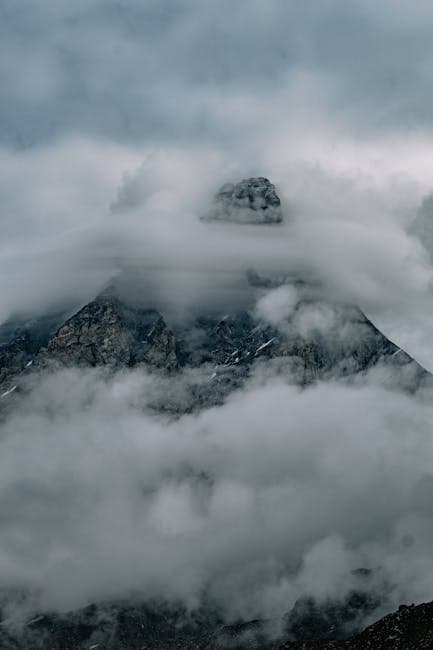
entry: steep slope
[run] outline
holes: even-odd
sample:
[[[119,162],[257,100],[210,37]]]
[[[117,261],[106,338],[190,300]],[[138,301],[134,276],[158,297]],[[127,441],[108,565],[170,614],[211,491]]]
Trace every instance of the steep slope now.
[[[29,373],[65,366],[91,367],[105,366],[113,370],[140,366],[170,372],[190,368],[201,370],[205,380],[197,385],[191,408],[199,408],[221,402],[234,389],[240,386],[254,369],[261,367],[284,373],[302,386],[319,379],[350,377],[377,367],[405,390],[414,390],[431,379],[430,375],[408,355],[383,336],[359,310],[339,307],[336,322],[325,331],[313,328],[306,332],[298,332],[295,321],[303,311],[317,308],[317,304],[299,304],[284,330],[265,324],[249,313],[235,314],[224,318],[200,317],[186,326],[171,330],[157,311],[131,308],[112,296],[103,295],[97,298],[64,322],[43,347],[35,350],[31,329],[15,337],[0,349],[0,386],[4,395]]]
[[[432,379],[430,375],[408,355],[385,337],[357,308],[316,300],[300,300],[282,327],[265,323],[253,312],[234,313],[221,319],[211,316],[202,316],[184,324],[170,328],[160,313],[153,309],[135,308],[111,294],[102,294],[67,319],[47,341],[38,337],[31,325],[0,347],[0,388],[3,399],[29,373],[70,366],[85,367],[105,366],[113,371],[123,368],[141,367],[170,373],[189,368],[199,370],[202,377],[191,395],[189,410],[221,403],[231,391],[241,386],[253,370],[259,368],[284,375],[302,386],[317,380],[349,378],[377,367],[393,384],[412,392]],[[315,322],[315,314],[327,314],[326,326]]]
[[[140,366],[167,371],[185,368],[202,368],[204,377],[211,378],[211,390],[205,381],[198,387],[195,408],[221,402],[231,390],[241,385],[252,369],[266,361],[281,365],[280,370],[302,386],[318,379],[348,377],[380,365],[396,384],[407,390],[415,390],[430,377],[413,359],[386,338],[364,315],[358,308],[332,301],[308,280],[283,274],[273,278],[262,277],[252,268],[246,270],[247,284],[259,299],[264,292],[283,286],[293,287],[298,296],[291,313],[278,326],[265,321],[255,311],[230,312],[222,318],[204,313],[198,314],[181,324],[177,322],[170,328],[160,313],[140,295],[139,306],[114,290],[106,291],[65,320],[64,314],[51,315],[15,328],[9,323],[0,328],[0,395],[12,390],[21,374],[56,366],[106,366],[112,369]],[[233,222],[241,229],[246,222],[275,228],[283,220],[283,209],[274,185],[265,177],[255,177],[224,185],[216,194],[207,218]]]
[[[324,640],[290,643],[283,644],[280,650],[416,650],[431,649],[433,645],[433,602],[414,606],[400,606],[397,612],[392,613],[373,624],[357,635],[345,640]]]
[[[333,623],[326,611],[317,611],[314,619],[309,615],[299,617],[294,627],[282,631],[276,636],[270,622],[254,621],[236,625],[224,625],[217,617],[201,612],[192,617],[182,612],[174,612],[161,606],[151,608],[141,605],[126,602],[118,604],[93,605],[81,610],[61,615],[49,613],[34,617],[22,623],[21,627],[9,627],[6,620],[0,628],[0,647],[6,650],[42,650],[48,647],[54,650],[78,650],[102,648],[106,650],[173,650],[177,648],[188,650],[221,650],[229,648],[233,650],[408,650],[426,650],[433,647],[433,602],[419,605],[401,606],[397,611],[386,616],[354,636],[338,639],[338,615],[344,617],[346,612],[336,610]],[[289,636],[297,640],[284,641]]]
[[[145,364],[155,368],[174,369],[178,365],[174,338],[160,314],[153,310],[139,310],[130,308],[113,296],[103,295],[85,306],[64,323],[50,340],[45,348],[41,349],[37,359],[39,365],[55,362],[62,365],[89,366],[107,365],[113,368],[130,367]]]

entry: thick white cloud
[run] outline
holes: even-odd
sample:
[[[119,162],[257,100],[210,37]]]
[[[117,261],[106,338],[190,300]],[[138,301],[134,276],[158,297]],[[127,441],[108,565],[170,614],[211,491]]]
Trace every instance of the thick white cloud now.
[[[279,147],[272,138],[268,147],[260,130],[245,152],[202,146],[130,148],[99,141],[70,139],[49,147],[18,152],[3,149],[0,158],[4,221],[0,263],[1,317],[3,321],[17,311],[42,312],[60,301],[70,306],[88,300],[120,271],[138,275],[140,297],[150,305],[174,312],[194,305],[204,311],[213,307],[224,313],[232,307],[252,304],[245,273],[251,266],[263,274],[299,274],[320,281],[332,298],[358,304],[401,345],[427,365],[433,368],[433,353],[428,343],[431,324],[431,291],[432,269],[427,253],[415,238],[407,234],[407,227],[429,185],[428,175],[420,163],[428,151],[415,137],[407,151],[406,175],[402,178],[400,158],[394,164],[388,153],[387,140],[376,139],[375,156],[386,163],[373,178],[371,171],[373,143],[366,153],[360,144],[358,160],[354,160],[355,139],[341,140],[339,158],[332,158],[330,134],[323,130],[314,149],[310,144],[301,157],[303,134],[297,136],[289,130]],[[265,172],[277,185],[285,214],[285,223],[278,226],[244,226],[204,222],[199,219],[206,213],[214,191],[225,181]],[[296,154],[284,160],[283,145]]]
[[[2,429],[0,445],[1,526],[0,578],[3,587],[33,587],[39,606],[67,609],[100,598],[120,597],[132,592],[181,601],[194,608],[205,595],[232,617],[277,616],[288,610],[298,597],[311,594],[319,599],[340,598],[359,583],[352,571],[361,567],[377,570],[372,580],[373,587],[392,583],[389,606],[404,601],[428,599],[433,587],[433,574],[429,560],[432,540],[431,507],[433,445],[430,434],[433,418],[430,394],[415,398],[394,392],[372,379],[351,386],[330,382],[301,391],[283,379],[254,376],[247,388],[232,396],[225,405],[173,421],[151,414],[147,406],[159,392],[168,395],[177,387],[135,371],[105,379],[100,373],[68,370],[41,380]]]

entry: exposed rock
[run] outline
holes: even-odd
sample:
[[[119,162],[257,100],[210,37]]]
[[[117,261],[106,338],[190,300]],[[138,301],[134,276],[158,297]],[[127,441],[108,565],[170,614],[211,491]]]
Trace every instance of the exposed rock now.
[[[49,340],[47,347],[42,349],[37,359],[37,365],[42,366],[52,363],[69,366],[92,366],[107,365],[113,368],[131,367],[143,364],[172,371],[178,364],[174,336],[167,327],[161,315],[154,310],[134,309],[126,305],[113,296],[101,296],[85,306],[62,325],[54,337]]]
[[[381,365],[402,389],[415,390],[424,382],[430,381],[431,376],[418,363],[384,336],[359,309],[347,306],[323,304],[319,302],[300,301],[284,328],[276,328],[259,321],[250,314],[245,312],[229,316],[220,321],[212,318],[200,318],[195,321],[194,326],[177,333],[180,361],[182,365],[198,367],[208,362],[214,369],[213,382],[219,386],[219,390],[212,390],[214,398],[225,396],[228,389],[238,387],[257,363],[262,364],[266,361],[280,362],[299,384],[304,385],[320,379],[350,377]],[[325,329],[312,327],[305,331],[300,331],[299,321],[307,311],[318,310],[327,307],[333,315],[334,321]]]
[[[283,218],[280,199],[277,194],[274,185],[265,177],[255,177],[242,180],[238,184],[228,183],[221,187],[216,195],[213,207],[207,218],[213,220],[228,221],[238,223],[265,224],[274,224],[282,222]]]
[[[31,352],[27,333],[23,333],[22,335],[19,335],[6,345],[0,347],[0,386],[4,385],[8,379],[14,376],[22,371],[31,358]]]
[[[10,401],[10,389],[20,385],[21,377],[35,370],[42,371],[49,367],[75,366],[82,367],[107,366],[113,370],[141,365],[166,371],[179,369],[195,371],[195,375],[183,382],[181,402],[166,395],[155,402],[157,408],[180,413],[184,410],[190,412],[222,403],[232,391],[242,386],[253,370],[260,366],[263,372],[277,372],[302,386],[321,379],[350,377],[379,367],[393,384],[408,391],[414,391],[431,380],[431,376],[407,354],[390,341],[356,308],[310,300],[300,300],[283,328],[271,326],[257,319],[253,314],[245,312],[229,315],[224,318],[202,317],[172,332],[159,312],[151,309],[135,309],[112,295],[105,294],[95,299],[65,321],[39,352],[35,348],[35,336],[31,329],[11,341],[0,350],[2,402]],[[325,328],[311,324],[306,330],[304,321],[325,310],[333,317]]]
[[[0,396],[14,385],[15,378],[23,371],[31,368],[35,357],[42,346],[46,345],[50,337],[55,332],[59,325],[65,318],[64,311],[29,320],[21,318],[8,321],[0,326]]]
[[[222,622],[198,613],[196,617],[188,616],[182,611],[173,612],[162,606],[156,607],[130,603],[92,606],[62,615],[50,614],[35,616],[20,630],[0,625],[0,647],[5,650],[44,650],[48,648],[55,650],[190,650],[222,650],[228,648],[274,650],[278,645],[265,640],[261,630],[246,623],[240,630],[233,626],[224,626]]]
[[[228,648],[235,650],[245,650],[251,648],[266,650],[385,650],[430,650],[433,646],[433,603],[404,606],[349,638],[337,638],[344,631],[344,622],[357,614],[356,610],[341,606],[333,606],[292,613],[292,627],[286,631],[282,630],[276,639],[272,637],[272,627],[266,621],[252,621],[236,625],[225,625],[210,613],[199,612],[194,616],[187,616],[181,611],[171,611],[164,608],[129,603],[93,606],[65,614],[44,614],[33,617],[21,627],[11,627],[4,622],[0,627],[0,646],[5,650],[41,650],[49,647],[55,650],[78,650],[102,648],[106,650],[172,650],[176,648],[202,650],[220,650]],[[284,641],[287,636],[297,639]],[[361,608],[367,605],[363,600]]]
[[[176,649],[189,650],[277,650],[289,638],[298,643],[330,634],[344,638],[361,616],[374,610],[378,603],[362,593],[353,593],[346,602],[318,606],[313,603],[299,602],[284,620],[254,620],[229,624],[225,624],[214,610],[202,609],[187,613],[181,608],[172,608],[160,603],[147,604],[134,601],[103,603],[63,614],[49,612],[33,615],[22,626],[12,625],[6,619],[0,626],[0,647],[6,650],[41,650],[49,647],[55,650],[78,650],[102,648],[106,650],[172,650]]]
[[[287,643],[281,646],[281,650],[412,650],[421,650],[433,648],[433,602],[414,606],[400,606],[397,612],[388,615],[367,628],[362,632],[346,640],[322,640]]]

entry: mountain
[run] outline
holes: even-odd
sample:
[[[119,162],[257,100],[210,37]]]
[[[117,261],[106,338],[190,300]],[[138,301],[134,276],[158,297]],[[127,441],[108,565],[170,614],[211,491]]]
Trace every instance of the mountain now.
[[[183,378],[184,391],[181,398],[164,391],[154,403],[155,410],[177,416],[221,404],[255,372],[282,376],[302,389],[322,380],[355,381],[370,372],[376,372],[382,380],[403,391],[412,393],[432,383],[432,376],[404,351],[380,332],[358,307],[333,299],[318,282],[284,273],[267,277],[259,274],[252,265],[243,271],[248,285],[256,299],[249,309],[232,310],[228,313],[193,313],[171,320],[141,294],[139,301],[119,290],[116,282],[87,304],[29,319],[11,319],[0,327],[0,405],[6,414],[25,399],[32,385],[31,378],[65,367],[91,368],[102,367],[112,373],[134,368],[170,378]],[[11,629],[5,620],[0,628],[0,647],[5,648],[194,648],[417,648],[432,647],[433,605],[401,609],[360,633],[361,621],[380,609],[387,594],[372,596],[367,589],[360,588],[344,601],[317,606],[314,601],[300,602],[288,613],[282,630],[277,637],[269,637],[268,621],[243,621],[229,627],[212,611],[198,612],[193,620],[182,612],[140,603],[100,603],[63,615],[47,612],[38,613],[20,629]],[[241,228],[245,224],[278,228],[283,218],[281,203],[274,186],[268,179],[259,176],[224,186],[217,194],[206,219],[232,222]],[[256,305],[273,290],[291,299],[290,309],[282,317],[270,318]],[[339,641],[320,641],[334,636]]]
[[[254,309],[234,311],[231,304],[229,313],[197,313],[171,323],[143,296],[139,286],[135,296],[124,292],[130,278],[122,273],[101,295],[79,309],[72,307],[69,314],[59,312],[28,321],[9,321],[0,328],[0,396],[13,389],[24,375],[47,367],[76,366],[84,367],[107,366],[113,370],[140,366],[171,373],[188,368],[203,370],[203,381],[196,388],[196,397],[190,405],[191,410],[222,402],[230,391],[240,386],[254,369],[267,363],[280,364],[281,371],[303,386],[320,379],[351,377],[378,367],[404,389],[413,391],[430,380],[430,375],[404,351],[387,339],[357,307],[332,299],[318,281],[282,273],[271,277],[262,276],[251,266],[244,271],[247,285],[257,301],[267,290],[289,287],[297,293],[291,311],[278,323],[268,321]],[[226,184],[216,194],[207,218],[233,222],[240,229],[246,222],[277,229],[284,216],[275,187],[267,178],[258,177]],[[207,391],[210,376],[213,389]]]
[[[277,224],[283,222],[283,216],[280,199],[276,192],[275,186],[265,177],[258,177],[245,179],[235,184],[227,183],[216,194],[213,205],[207,216],[209,220],[231,221],[237,223],[268,224]]]
[[[364,650],[368,649],[375,650],[418,650],[431,649],[433,645],[433,602],[417,605],[406,606],[402,604],[397,611],[381,619],[358,634],[346,640],[321,640],[301,642],[289,642],[282,645],[280,650]]]
[[[43,650],[47,648],[54,650],[163,650],[224,650],[228,648],[235,650],[364,650],[426,650],[433,647],[433,602],[420,605],[400,606],[399,610],[384,617],[355,635],[338,639],[342,633],[341,620],[350,615],[350,608],[329,608],[326,612],[311,608],[302,614],[295,611],[291,614],[291,626],[275,635],[270,622],[252,621],[227,626],[216,617],[201,611],[193,616],[166,609],[163,605],[152,607],[126,602],[117,604],[92,605],[84,609],[64,614],[46,613],[21,622],[19,627],[10,628],[4,623],[0,628],[0,647],[5,650]],[[366,605],[365,601],[355,603],[358,608]]]
[[[241,385],[256,368],[279,363],[280,370],[302,386],[317,380],[329,378],[346,378],[364,373],[374,368],[380,368],[407,390],[414,390],[430,381],[431,377],[419,364],[382,334],[360,310],[355,307],[302,298],[295,306],[283,329],[264,322],[253,313],[241,312],[218,318],[214,316],[199,316],[187,324],[170,326],[159,312],[153,309],[136,308],[123,302],[117,296],[103,293],[62,322],[55,332],[45,332],[38,321],[19,328],[0,348],[0,388],[3,399],[30,373],[61,367],[87,367],[106,366],[114,371],[123,368],[141,367],[173,374],[192,367],[202,372],[203,382],[198,382],[189,409],[195,409],[221,403],[230,392]],[[299,332],[299,324],[317,313],[327,312],[333,320],[325,328],[313,325]]]

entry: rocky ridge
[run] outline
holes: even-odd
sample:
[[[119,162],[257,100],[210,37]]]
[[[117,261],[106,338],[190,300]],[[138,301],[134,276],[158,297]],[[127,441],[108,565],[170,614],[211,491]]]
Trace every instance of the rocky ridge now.
[[[231,391],[238,387],[258,368],[278,371],[303,387],[317,380],[329,378],[348,378],[378,367],[403,388],[412,391],[430,381],[430,375],[408,355],[389,340],[357,308],[300,300],[283,329],[265,323],[253,313],[243,312],[219,318],[207,316],[198,317],[188,325],[171,328],[160,313],[153,309],[134,308],[110,294],[102,294],[65,320],[56,330],[35,346],[38,331],[37,324],[21,330],[0,348],[0,395],[3,401],[29,374],[64,367],[106,367],[114,372],[122,368],[144,367],[149,371],[175,373],[187,369],[201,370],[203,381],[198,381],[191,394],[189,411],[221,403]],[[299,330],[299,323],[313,312],[326,307],[334,320],[325,330],[312,327],[303,332]]]
[[[0,627],[0,647],[6,650],[42,650],[49,647],[53,650],[155,650],[221,650],[229,648],[236,650],[425,650],[433,648],[433,602],[419,605],[400,606],[398,610],[382,618],[358,633],[342,638],[341,618],[350,615],[350,610],[334,608],[309,610],[305,613],[291,612],[286,628],[276,634],[271,622],[253,621],[238,624],[226,625],[216,617],[204,612],[191,616],[165,609],[125,602],[116,604],[92,605],[84,609],[64,614],[43,614],[21,622],[20,626],[10,627],[5,620]]]

